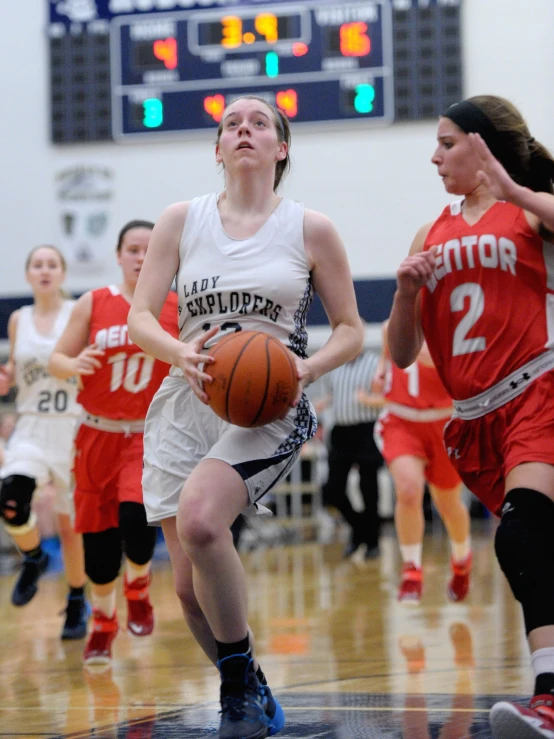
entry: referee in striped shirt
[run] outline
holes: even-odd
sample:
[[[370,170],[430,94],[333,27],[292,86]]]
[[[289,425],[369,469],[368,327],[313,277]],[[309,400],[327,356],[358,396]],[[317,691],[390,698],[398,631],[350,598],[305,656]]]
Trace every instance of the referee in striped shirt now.
[[[325,396],[314,403],[318,413],[329,407],[332,426],[328,439],[329,453],[329,472],[328,479],[322,490],[323,504],[337,508],[351,528],[350,541],[344,553],[345,558],[352,556],[361,546],[365,546],[364,558],[371,559],[379,556],[378,542],[380,525],[378,510],[378,469],[384,462],[374,442],[373,429],[380,411],[379,405],[370,408],[359,399],[362,394],[366,396],[370,391],[380,357],[372,351],[363,350],[355,359],[337,368],[323,378]],[[360,477],[360,489],[364,503],[364,510],[356,513],[347,497],[347,481],[350,470],[354,464],[358,465]]]

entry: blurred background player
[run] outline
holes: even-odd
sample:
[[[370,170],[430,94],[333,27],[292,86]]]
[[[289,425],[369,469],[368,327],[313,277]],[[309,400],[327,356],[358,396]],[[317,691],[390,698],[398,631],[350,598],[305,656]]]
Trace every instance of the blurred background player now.
[[[169,366],[152,358],[129,340],[127,330],[127,316],[154,224],[147,221],[134,220],[124,226],[118,238],[117,259],[123,274],[123,283],[86,292],[77,302],[68,325],[52,354],[50,369],[56,376],[67,378],[79,375],[83,384],[78,396],[85,412],[75,440],[75,528],[83,534],[86,572],[91,582],[93,610],[92,628],[84,653],[84,663],[110,663],[111,646],[118,630],[116,607],[116,584],[123,552],[126,556],[124,588],[128,609],[127,631],[137,637],[152,633],[154,622],[153,610],[149,598],[150,566],[156,539],[156,529],[147,526],[141,488],[144,419],[154,393],[169,370]],[[169,293],[160,316],[164,330],[177,336],[177,300],[175,294]]]
[[[395,488],[395,524],[403,565],[402,576],[398,594],[399,603],[418,605],[421,600],[423,585],[422,553],[425,523],[423,509],[425,483],[428,483],[432,500],[448,532],[452,555],[451,563],[452,573],[447,592],[450,600],[461,601],[467,596],[472,562],[470,543],[470,519],[468,510],[461,499],[462,483],[447,455],[443,440],[444,426],[452,414],[452,401],[438,376],[425,342],[414,364],[402,370],[391,361],[387,345],[387,327],[386,322],[383,329],[383,345],[378,381],[382,386],[387,405],[376,426],[376,439],[388,466]]]
[[[373,559],[379,556],[379,542],[380,522],[378,508],[379,495],[378,472],[384,461],[374,441],[374,427],[383,401],[372,402],[371,388],[380,357],[375,352],[365,349],[354,359],[341,366],[322,378],[325,395],[313,403],[318,415],[328,408],[330,413],[329,421],[331,428],[328,438],[328,478],[322,489],[322,501],[325,506],[332,506],[339,511],[350,528],[349,540],[343,556],[348,557],[355,555],[359,548],[363,547],[362,558]],[[360,490],[364,505],[362,512],[354,510],[347,493],[347,483],[350,471],[355,464],[358,468]]]
[[[71,522],[71,456],[74,432],[81,409],[77,402],[77,384],[75,378],[58,379],[51,376],[47,368],[52,350],[66,326],[75,302],[66,298],[61,288],[66,272],[65,260],[56,247],[41,246],[32,250],[26,261],[26,278],[33,291],[34,304],[23,307],[11,314],[8,326],[10,349],[8,362],[0,370],[0,394],[6,395],[13,384],[18,388],[16,406],[19,417],[5,449],[5,462],[0,472],[2,487],[0,495],[2,515],[5,527],[23,556],[21,570],[12,593],[12,605],[22,606],[28,603],[36,593],[38,579],[48,566],[48,554],[42,550],[36,516],[31,507],[35,490],[52,481],[55,487],[59,530],[69,588],[62,639],[83,638],[86,633],[86,604],[84,594],[85,578],[82,537],[74,532]]]

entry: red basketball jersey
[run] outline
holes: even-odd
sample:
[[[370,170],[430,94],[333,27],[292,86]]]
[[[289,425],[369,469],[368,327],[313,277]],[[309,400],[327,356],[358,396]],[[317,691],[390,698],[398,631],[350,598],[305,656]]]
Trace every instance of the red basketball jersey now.
[[[127,322],[130,305],[114,286],[92,290],[92,308],[89,338],[89,344],[95,343],[106,352],[100,359],[103,365],[91,375],[82,377],[83,386],[77,399],[88,413],[112,419],[137,420],[145,417],[153,396],[168,373],[170,366],[146,354],[128,338]],[[159,320],[163,328],[174,337],[178,338],[177,309],[177,297],[175,293],[170,293],[162,309]]]
[[[446,207],[429,232],[423,249],[438,246],[434,274],[421,292],[421,321],[431,355],[446,389],[455,400],[462,400],[474,396],[489,388],[540,354],[551,345],[554,311],[554,247],[543,243],[542,239],[529,225],[523,210],[509,202],[496,202],[472,227],[464,220],[459,202]]]
[[[389,359],[386,375],[384,396],[389,402],[411,407],[419,410],[437,408],[451,408],[452,400],[446,391],[435,367],[426,365],[419,361],[415,362],[406,369],[400,369]]]

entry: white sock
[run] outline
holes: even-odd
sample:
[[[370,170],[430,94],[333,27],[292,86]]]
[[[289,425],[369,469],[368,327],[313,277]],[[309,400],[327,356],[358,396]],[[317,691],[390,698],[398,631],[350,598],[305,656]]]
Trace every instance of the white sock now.
[[[454,561],[459,563],[465,560],[469,555],[471,551],[471,541],[469,537],[462,542],[450,541],[451,548]]]
[[[93,591],[92,596],[92,600],[93,608],[101,612],[105,617],[111,618],[114,616],[116,609],[116,590],[115,589],[107,595],[101,596],[96,595]]]
[[[400,550],[403,562],[406,563],[411,563],[420,570],[422,563],[422,548],[423,546],[421,542],[420,544],[410,545],[400,545]]]
[[[547,673],[554,673],[554,647],[540,649],[532,653],[531,658],[533,670],[536,678],[539,674]]]
[[[148,575],[150,570],[151,562],[149,562],[144,565],[139,565],[132,563],[126,558],[125,569],[128,584],[131,583],[137,579],[144,577]]]

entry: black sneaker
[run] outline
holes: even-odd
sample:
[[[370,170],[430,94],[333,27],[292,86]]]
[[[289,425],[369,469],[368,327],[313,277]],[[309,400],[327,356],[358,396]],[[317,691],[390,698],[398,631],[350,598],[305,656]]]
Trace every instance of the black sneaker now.
[[[65,621],[61,635],[61,640],[73,640],[85,638],[87,631],[87,623],[90,612],[87,602],[84,595],[73,595],[69,594],[68,596],[66,609],[61,613],[65,613]]]
[[[14,606],[24,606],[32,600],[37,591],[37,583],[40,576],[44,573],[47,568],[49,560],[49,555],[44,551],[42,556],[37,559],[24,556],[24,558],[19,576],[15,584],[11,597],[11,601]]]
[[[265,710],[268,700],[261,687],[253,668],[253,661],[249,655],[236,654],[220,660],[218,664],[222,678],[221,691],[221,715],[218,739],[264,739],[269,736],[270,728],[270,720]]]

